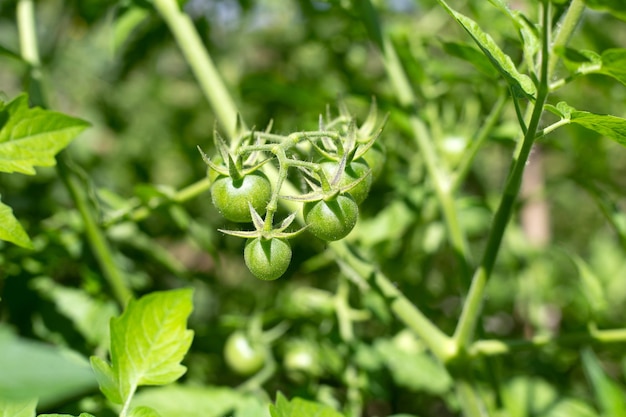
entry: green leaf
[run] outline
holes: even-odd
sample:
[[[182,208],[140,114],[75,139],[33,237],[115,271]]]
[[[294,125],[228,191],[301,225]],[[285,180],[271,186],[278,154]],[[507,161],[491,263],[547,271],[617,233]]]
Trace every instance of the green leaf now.
[[[591,309],[595,313],[603,313],[608,307],[606,295],[601,281],[584,260],[576,255],[570,255],[578,270],[581,283],[581,290]]]
[[[594,391],[597,403],[604,416],[626,416],[626,402],[621,388],[610,378],[605,373],[598,359],[590,348],[583,350],[581,356],[584,369],[588,379],[591,384]]]
[[[37,400],[33,399],[18,401],[12,401],[0,398],[0,417],[35,417],[36,413]]]
[[[67,414],[40,414],[36,417],[74,417],[73,415]],[[77,417],[94,417],[92,414],[86,413],[82,413]]]
[[[79,289],[66,287],[59,284],[49,277],[41,277],[32,280],[32,287],[36,289],[42,297],[53,302],[58,311],[70,320],[71,320],[75,327],[85,338],[89,343],[99,347],[108,348],[109,334],[109,325],[110,319],[118,313],[118,309],[114,302],[110,300],[104,301],[91,296],[84,291]]]
[[[92,363],[103,392],[113,403],[126,403],[131,397],[139,385],[162,385],[172,383],[185,373],[186,368],[180,363],[192,343],[193,332],[186,329],[186,322],[192,310],[192,289],[180,289],[168,291],[151,293],[138,300],[131,300],[121,317],[111,319],[110,329],[111,337],[111,366],[97,357],[92,357]]]
[[[346,417],[329,406],[311,401],[306,400],[299,398],[295,398],[289,402],[280,392],[277,395],[276,405],[272,404],[270,406],[270,411],[271,417]]]
[[[594,131],[615,141],[623,146],[626,146],[626,119],[615,116],[596,114],[584,111],[572,111],[570,117],[570,122],[577,124]]]
[[[605,50],[601,55],[601,69],[597,72],[610,76],[626,86],[626,49],[616,48]]]
[[[160,414],[150,407],[146,406],[140,406],[132,409],[130,413],[129,412],[129,417],[161,417]]]
[[[174,384],[162,387],[144,389],[133,397],[132,405],[136,407],[143,406],[148,406],[154,409],[163,417],[221,417],[230,413],[243,403],[244,395],[233,389],[220,387],[190,386]],[[262,414],[254,417],[262,417]]]
[[[519,73],[511,58],[501,50],[497,44],[489,34],[485,33],[475,21],[468,17],[454,10],[443,0],[437,0],[444,8],[470,35],[491,63],[505,78],[515,91],[522,92],[527,96],[531,98],[535,96],[536,92],[536,88],[529,76]]]
[[[25,248],[32,249],[33,247],[32,242],[19,222],[14,216],[11,207],[4,205],[0,200],[0,240],[8,241]]]
[[[584,0],[585,4],[591,8],[606,11],[618,18],[626,21],[626,13],[623,0]]]
[[[27,95],[20,95],[10,102],[0,106],[0,172],[17,172],[31,175],[35,174],[34,166],[54,166],[56,162],[54,156],[65,147],[81,132],[90,125],[85,121],[59,113],[39,108],[29,108]]]
[[[22,401],[35,397],[39,397],[39,402],[44,405],[80,394],[91,389],[97,385],[93,373],[88,364],[83,358],[70,351],[60,349],[47,344],[26,340],[13,335],[7,328],[0,326],[0,391],[0,397],[7,400]]]
[[[404,387],[417,391],[423,391],[435,394],[444,394],[451,388],[452,380],[445,368],[441,365],[422,347],[407,340],[406,334],[402,332],[392,340],[380,340],[376,342],[375,346],[390,372],[395,382],[400,386]]]

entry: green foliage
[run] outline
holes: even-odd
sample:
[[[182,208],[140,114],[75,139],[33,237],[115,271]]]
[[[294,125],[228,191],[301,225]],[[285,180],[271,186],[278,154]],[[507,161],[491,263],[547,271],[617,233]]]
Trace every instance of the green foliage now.
[[[298,398],[295,398],[289,401],[279,392],[277,396],[275,404],[270,405],[270,411],[271,417],[343,417],[342,414],[332,409],[331,407]]]
[[[626,155],[624,12],[620,1],[602,0],[487,2],[314,0],[141,0],[114,4],[97,0],[73,2],[17,0],[0,5],[0,77],[7,100],[0,105],[0,172],[0,291],[0,416],[175,417],[415,417],[419,416],[586,417],[625,415],[623,345],[626,341],[624,170]],[[267,179],[258,199],[236,187],[252,176]],[[348,213],[328,202],[359,197]],[[319,230],[320,219],[340,231]]]
[[[120,317],[111,319],[111,365],[98,357],[92,356],[91,361],[102,391],[112,403],[128,405],[138,387],[144,385],[164,385],[174,382],[187,371],[180,363],[190,346],[193,338],[193,332],[186,329],[186,321],[192,309],[192,291],[186,289],[163,292],[154,292],[136,301],[132,299]]]

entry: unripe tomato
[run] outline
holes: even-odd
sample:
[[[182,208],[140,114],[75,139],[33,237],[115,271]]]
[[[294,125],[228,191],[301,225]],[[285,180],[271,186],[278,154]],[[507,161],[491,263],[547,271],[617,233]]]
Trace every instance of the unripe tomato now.
[[[235,331],[227,339],[224,349],[224,355],[227,365],[235,372],[242,375],[250,375],[260,370],[263,366],[266,360],[267,354],[265,347],[251,343],[247,336],[242,331]]]
[[[353,229],[356,224],[358,216],[358,206],[353,197],[349,194],[342,194],[328,201],[322,200],[304,203],[303,212],[305,221],[308,226],[307,230],[320,239],[328,241],[335,241],[343,238]]]
[[[285,240],[277,238],[266,239],[259,237],[258,238],[250,239],[246,244],[244,251],[244,261],[251,273],[261,280],[275,280],[284,274],[290,264],[292,253],[289,243]]]
[[[271,197],[271,188],[270,183],[266,176],[262,173],[258,171],[247,175],[240,179],[234,181],[231,177],[221,176],[212,184],[211,191],[212,201],[215,206],[226,219],[236,222],[251,222],[251,216],[248,202],[261,216],[265,213],[267,205]]]
[[[362,157],[365,161],[371,170],[372,178],[372,182],[379,178],[383,170],[386,159],[386,151],[384,146],[378,142],[375,142],[367,151]]]
[[[319,354],[315,347],[309,343],[301,341],[288,345],[285,353],[283,365],[290,378],[298,382],[303,382],[304,379],[308,377],[316,377],[322,375],[323,371],[320,361]]]
[[[369,166],[364,159],[360,158],[359,160],[353,161],[345,167],[345,169],[340,178],[338,185],[341,187],[353,182],[365,175],[367,177],[347,192],[354,198],[354,199],[359,206],[366,198],[371,187],[372,177]],[[326,176],[330,181],[335,176],[340,163],[333,161],[326,161],[321,163],[319,163]]]

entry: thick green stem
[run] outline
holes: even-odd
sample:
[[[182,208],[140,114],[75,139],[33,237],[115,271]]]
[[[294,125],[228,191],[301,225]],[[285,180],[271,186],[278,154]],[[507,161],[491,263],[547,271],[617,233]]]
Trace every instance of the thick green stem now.
[[[554,35],[554,41],[551,48],[553,52],[556,47],[564,46],[568,43],[577,26],[580,21],[585,8],[584,0],[573,0]],[[552,53],[549,58],[547,70],[548,74],[548,80],[550,80],[559,58],[558,54]]]
[[[120,305],[124,306],[132,296],[132,294],[114,260],[113,255],[103,234],[96,221],[89,204],[89,200],[83,187],[70,167],[67,155],[64,151],[58,158],[58,173],[65,184],[78,209],[83,221],[87,238],[101,269]],[[36,91],[42,92],[42,75],[35,28],[35,17],[33,0],[20,0],[17,7],[17,15],[20,38],[20,45],[22,57],[31,67],[31,79],[36,85]],[[42,94],[35,97],[31,96],[31,100],[36,104],[46,107]]]
[[[454,335],[460,349],[466,348],[472,337],[481,310],[485,287],[491,275],[507,225],[511,217],[516,199],[520,189],[523,173],[533,145],[548,94],[548,67],[550,28],[549,3],[544,1],[544,9],[542,23],[542,57],[540,67],[540,78],[537,96],[534,103],[529,124],[520,146],[518,146],[499,206],[494,217],[483,258],[472,279],[472,284]]]
[[[414,331],[425,343],[432,352],[443,362],[456,355],[456,349],[453,341],[438,328],[412,303],[402,293],[388,278],[369,263],[359,258],[344,241],[331,242],[329,246],[332,250],[333,255],[342,267],[350,270],[348,275],[356,275],[366,280],[366,284],[376,288],[387,300],[389,306],[394,313],[406,326]]]

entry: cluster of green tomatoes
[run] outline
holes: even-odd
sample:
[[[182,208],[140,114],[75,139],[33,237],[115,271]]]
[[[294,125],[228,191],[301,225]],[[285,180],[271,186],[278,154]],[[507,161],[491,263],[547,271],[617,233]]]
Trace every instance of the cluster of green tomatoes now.
[[[344,106],[340,106],[340,115],[334,118],[320,116],[318,130],[281,135],[270,133],[271,125],[263,131],[244,131],[238,127],[236,136],[227,143],[219,134],[215,133],[216,155],[210,158],[200,151],[209,168],[208,173],[211,183],[212,203],[227,220],[239,223],[252,223],[255,230],[219,230],[224,233],[248,239],[244,251],[244,260],[250,271],[261,280],[273,280],[283,275],[291,262],[292,251],[288,239],[306,231],[325,241],[337,241],[347,236],[357,223],[358,207],[368,195],[372,182],[381,172],[385,157],[384,148],[377,141],[385,122],[378,124],[376,106],[372,105],[369,115],[360,128]],[[274,223],[279,199],[298,205],[291,214],[278,224]],[[305,226],[295,231],[288,231],[294,219],[300,214]],[[303,190],[294,190],[291,182],[306,184]],[[288,188],[292,191],[283,194]]]

